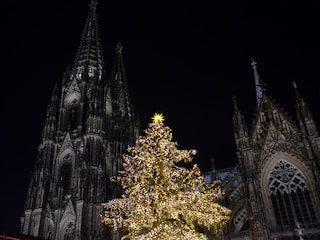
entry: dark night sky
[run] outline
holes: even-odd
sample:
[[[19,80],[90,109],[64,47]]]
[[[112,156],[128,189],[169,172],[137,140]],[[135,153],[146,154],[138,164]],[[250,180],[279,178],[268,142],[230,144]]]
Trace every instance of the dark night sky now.
[[[146,128],[154,112],[162,112],[165,116],[167,125],[173,129],[174,140],[178,142],[181,149],[195,149],[199,152],[194,159],[200,166],[202,171],[210,171],[210,158],[215,158],[217,169],[233,166],[236,161],[232,124],[232,96],[235,95],[249,125],[252,121],[256,106],[253,74],[250,64],[250,59],[253,55],[257,60],[259,73],[267,85],[267,91],[293,118],[293,89],[291,83],[295,81],[320,125],[319,97],[320,93],[318,70],[320,65],[320,49],[318,1],[267,0],[257,1],[242,0],[206,1],[145,1],[116,0],[100,2],[98,6],[98,14],[105,61],[109,74],[113,63],[115,45],[120,40],[124,46],[123,53],[127,71],[129,89],[135,112],[140,115],[142,127]],[[54,84],[61,81],[63,72],[73,63],[89,8],[89,1],[38,1],[16,1],[2,3],[1,24],[1,119],[2,133],[0,169],[0,231],[18,232],[19,218],[23,213],[23,207],[28,184],[37,153],[43,121]]]

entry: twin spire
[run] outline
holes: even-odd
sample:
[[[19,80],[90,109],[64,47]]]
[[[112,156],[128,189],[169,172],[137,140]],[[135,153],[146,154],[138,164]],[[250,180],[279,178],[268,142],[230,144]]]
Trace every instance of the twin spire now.
[[[103,76],[105,75],[105,68],[101,41],[97,16],[97,11],[96,7],[98,3],[97,0],[91,0],[89,13],[83,31],[78,49],[72,69],[70,79],[74,79],[75,78],[84,81],[106,81]],[[116,104],[123,117],[127,113],[131,115],[131,105],[128,92],[125,69],[122,56],[122,44],[118,42],[116,49],[115,63],[112,70],[111,77],[108,82],[108,86],[112,88],[113,99],[117,99]]]
[[[72,77],[81,78],[84,73],[87,72],[90,78],[96,76],[100,80],[102,79],[102,75],[104,71],[104,64],[103,55],[100,36],[97,20],[96,5],[97,7],[98,1],[96,0],[91,0],[90,4],[90,9],[88,17],[86,22],[77,53],[72,70]],[[263,94],[263,85],[262,81],[259,76],[257,69],[257,63],[254,58],[251,58],[252,62],[251,63],[254,73],[257,106],[259,107]],[[122,52],[122,45],[118,44],[116,49],[116,53],[118,56],[118,61],[121,62],[121,58]],[[119,68],[123,64],[118,64]]]
[[[101,41],[97,19],[96,7],[98,3],[97,0],[91,0],[89,13],[82,35],[79,46],[74,63],[72,68],[71,77],[81,78],[86,72],[89,77],[96,77],[101,81],[104,70],[104,65],[103,54],[102,50]]]
[[[91,0],[90,5],[89,3],[90,8],[89,12],[82,35],[78,49],[72,69],[71,78],[77,78],[81,79],[83,77],[96,78],[101,81],[103,77],[102,77],[105,71],[105,68],[103,54],[100,34],[97,16],[97,11],[96,7],[98,4],[98,0]],[[122,59],[117,61],[121,62],[118,67],[123,69],[122,58],[122,46],[119,42],[116,49],[116,59]]]
[[[102,80],[102,76],[104,72],[104,62],[101,41],[97,19],[96,7],[99,2],[96,0],[91,0],[90,5],[89,3],[90,9],[89,14],[86,22],[79,46],[74,63],[72,68],[71,77],[81,78],[84,73],[88,73],[88,77],[96,77],[100,80]],[[123,46],[119,42],[116,49],[116,56],[115,65],[113,71],[112,76],[115,80],[119,80],[125,85],[126,80],[125,73],[123,67],[122,50]],[[251,65],[253,69],[254,75],[256,94],[257,107],[259,107],[263,96],[263,84],[262,80],[259,76],[257,69],[257,63],[254,58],[251,58]],[[121,96],[126,102],[127,96]],[[120,75],[121,72],[123,76]],[[294,82],[295,89],[296,87]]]

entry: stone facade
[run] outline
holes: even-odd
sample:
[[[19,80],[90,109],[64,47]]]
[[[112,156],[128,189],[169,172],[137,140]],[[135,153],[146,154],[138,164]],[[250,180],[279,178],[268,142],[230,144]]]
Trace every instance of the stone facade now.
[[[118,239],[119,237],[110,233],[100,221],[98,216],[102,212],[101,203],[121,195],[120,187],[109,182],[110,176],[116,175],[121,168],[122,155],[129,145],[133,145],[138,135],[139,129],[128,94],[126,76],[122,56],[122,45],[118,44],[112,73],[110,77],[106,76],[96,13],[97,1],[91,0],[90,9],[73,67],[65,72],[62,82],[54,87],[43,128],[37,160],[27,194],[24,215],[21,219],[21,233],[46,239],[83,239],[87,240]],[[294,83],[296,100],[297,124],[267,95],[257,71],[256,63],[252,61],[257,97],[257,115],[250,130],[247,125],[235,99],[233,119],[235,140],[237,148],[238,164],[230,169],[214,170],[206,175],[206,181],[210,182],[214,179],[220,179],[227,197],[221,202],[232,210],[232,218],[227,227],[221,231],[220,239],[320,239],[320,205],[316,203],[320,196],[320,140],[317,128],[309,108]]]
[[[297,85],[293,82],[297,120],[297,124],[282,110],[276,102],[267,95],[257,71],[256,62],[252,62],[257,91],[257,114],[250,131],[246,124],[234,97],[234,112],[233,116],[234,132],[237,150],[238,164],[233,168],[222,170],[213,170],[206,178],[221,179],[226,196],[223,203],[232,210],[232,218],[228,226],[221,235],[221,239],[272,239],[276,240],[299,239],[320,239],[320,208],[318,202],[320,195],[320,178],[319,174],[320,166],[320,140],[316,124],[308,107],[298,90]]]
[[[97,1],[91,1],[89,13],[75,60],[72,68],[65,73],[61,84],[55,85],[47,111],[38,152],[38,156],[27,194],[24,215],[21,219],[21,233],[46,239],[86,239],[107,239],[107,229],[100,221],[99,216],[102,212],[101,203],[120,195],[121,191],[120,186],[109,183],[110,176],[116,175],[122,165],[122,155],[129,145],[133,145],[138,134],[138,127],[128,94],[126,76],[122,56],[122,45],[118,44],[116,50],[115,62],[111,76],[106,77],[96,12]]]

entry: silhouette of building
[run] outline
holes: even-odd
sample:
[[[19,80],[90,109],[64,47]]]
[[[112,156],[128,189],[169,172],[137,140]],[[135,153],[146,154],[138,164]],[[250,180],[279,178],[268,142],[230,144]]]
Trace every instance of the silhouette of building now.
[[[36,161],[26,198],[24,215],[21,219],[21,233],[46,239],[107,239],[107,228],[99,221],[99,216],[102,212],[101,203],[113,198],[118,197],[121,193],[120,186],[109,183],[110,176],[116,175],[122,164],[122,155],[129,145],[133,145],[138,134],[138,126],[129,97],[125,72],[122,55],[122,47],[120,43],[116,46],[116,55],[111,77],[107,79],[104,63],[96,11],[97,1],[91,0],[90,9],[73,67],[65,72],[62,83],[55,86],[47,110]]]

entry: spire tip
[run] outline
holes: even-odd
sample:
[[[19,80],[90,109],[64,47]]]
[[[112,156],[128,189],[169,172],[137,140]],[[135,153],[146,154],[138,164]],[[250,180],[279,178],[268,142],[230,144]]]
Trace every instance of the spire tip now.
[[[295,89],[297,88],[297,85],[295,81],[293,81],[292,84]]]
[[[120,41],[119,41],[116,47],[116,53],[121,54],[122,54],[123,45],[122,45]]]
[[[261,78],[259,76],[257,69],[257,63],[253,57],[250,59],[252,60],[251,64],[254,72],[254,78],[255,82],[256,94],[257,104],[259,108],[259,106],[262,98],[263,92],[263,84]]]
[[[254,57],[251,57],[251,64],[254,70],[255,69],[257,68],[256,64],[257,66],[257,62],[256,62]]]
[[[97,4],[98,6],[98,1],[96,0],[91,0],[90,4],[88,5],[92,8],[96,8]]]

